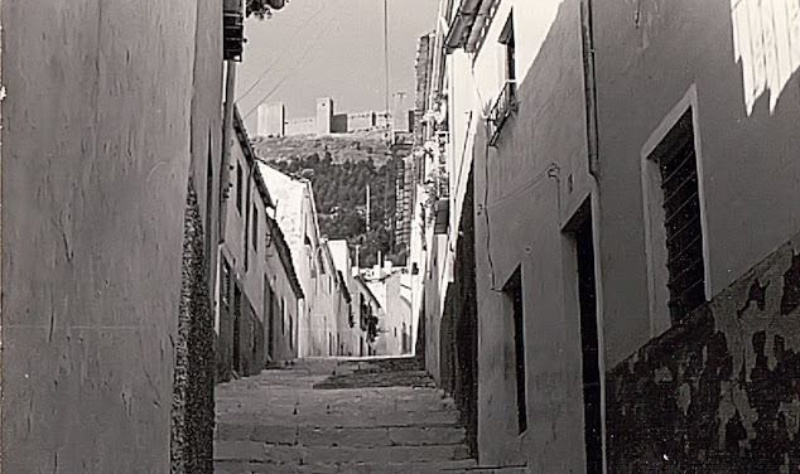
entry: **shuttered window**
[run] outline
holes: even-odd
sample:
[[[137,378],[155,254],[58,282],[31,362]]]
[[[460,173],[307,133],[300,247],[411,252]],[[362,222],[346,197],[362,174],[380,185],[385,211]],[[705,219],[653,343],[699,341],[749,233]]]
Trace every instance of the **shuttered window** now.
[[[691,108],[682,117],[665,138],[655,151],[653,158],[658,164],[661,176],[661,187],[663,194],[664,223],[666,232],[667,260],[670,315],[673,323],[680,322],[690,313],[706,301],[703,246],[703,232],[701,222],[699,187]]]

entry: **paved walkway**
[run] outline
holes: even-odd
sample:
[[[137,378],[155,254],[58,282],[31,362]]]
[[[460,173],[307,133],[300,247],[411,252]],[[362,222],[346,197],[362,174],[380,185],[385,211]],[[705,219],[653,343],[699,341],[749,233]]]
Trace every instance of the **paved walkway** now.
[[[409,358],[379,361],[348,362],[332,360],[301,360],[293,368],[263,371],[260,375],[219,385],[216,392],[217,424],[215,447],[215,472],[220,473],[407,473],[420,474],[448,472],[502,472],[477,467],[465,443],[465,431],[458,422],[458,414],[451,400],[442,398],[430,379]],[[524,470],[504,469],[503,473],[522,473]]]

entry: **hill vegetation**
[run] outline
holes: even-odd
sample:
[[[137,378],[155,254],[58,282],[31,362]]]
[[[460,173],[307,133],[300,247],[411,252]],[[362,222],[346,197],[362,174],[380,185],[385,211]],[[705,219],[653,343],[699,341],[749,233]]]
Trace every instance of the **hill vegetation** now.
[[[394,247],[394,231],[396,162],[389,153],[388,147],[380,138],[361,135],[314,137],[261,138],[254,140],[253,146],[257,155],[281,171],[291,176],[310,180],[314,191],[321,233],[332,240],[346,239],[352,248],[359,247],[358,261],[363,268],[376,264],[379,252],[397,264],[404,264],[404,250]],[[369,228],[367,228],[367,186],[371,194]]]

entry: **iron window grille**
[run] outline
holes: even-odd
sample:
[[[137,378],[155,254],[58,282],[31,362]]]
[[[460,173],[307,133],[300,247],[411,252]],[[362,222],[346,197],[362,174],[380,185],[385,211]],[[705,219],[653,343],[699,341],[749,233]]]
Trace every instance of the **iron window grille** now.
[[[502,89],[497,99],[489,112],[487,120],[489,135],[489,144],[494,147],[499,137],[500,131],[508,118],[517,111],[516,80],[507,80]]]
[[[661,187],[663,194],[664,223],[666,236],[669,300],[668,305],[673,323],[680,322],[690,313],[706,301],[705,286],[705,268],[703,250],[703,234],[701,220],[698,176],[691,111],[689,109],[683,116],[656,150],[655,155],[661,174]]]

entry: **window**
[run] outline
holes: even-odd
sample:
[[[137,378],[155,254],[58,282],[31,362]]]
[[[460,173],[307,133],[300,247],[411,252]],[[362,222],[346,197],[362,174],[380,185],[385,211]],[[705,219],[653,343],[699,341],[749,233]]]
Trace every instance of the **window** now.
[[[290,314],[289,316],[289,346],[290,350],[294,350],[294,335],[293,320]]]
[[[243,188],[243,171],[240,163],[237,162],[236,188],[236,205],[240,215],[242,210]]]
[[[257,252],[258,228],[258,211],[256,206],[254,202],[253,206],[252,217],[252,245]]]
[[[490,145],[495,145],[502,127],[507,119],[516,109],[517,104],[516,97],[516,58],[513,15],[513,11],[509,15],[498,40],[503,50],[501,75],[502,79],[501,90],[489,114],[487,122]]]
[[[694,145],[694,138],[692,116],[690,107],[659,144],[650,156],[651,160],[658,165],[661,191],[663,198],[662,204],[667,254],[666,263],[668,275],[667,287],[669,294],[668,306],[671,320],[675,323],[682,321],[687,315],[706,301],[705,284],[705,269],[697,161]]]
[[[281,324],[281,330],[282,334],[286,335],[286,322],[285,305],[285,301],[282,297],[280,304]]]
[[[503,79],[507,82],[514,83],[516,79],[516,69],[515,41],[513,19],[513,10],[509,15],[509,16],[499,38],[499,43],[504,46]]]
[[[227,309],[230,303],[230,276],[231,270],[229,265],[223,256],[221,263],[221,270],[220,295],[220,300],[222,305]]]
[[[503,291],[511,307],[512,313],[514,333],[516,385],[517,413],[518,417],[518,432],[521,434],[527,430],[526,373],[525,355],[524,318],[524,310],[522,288],[522,282],[521,267],[518,267],[504,287]]]

